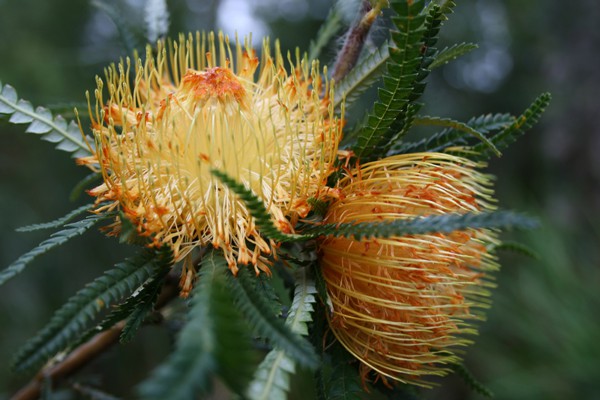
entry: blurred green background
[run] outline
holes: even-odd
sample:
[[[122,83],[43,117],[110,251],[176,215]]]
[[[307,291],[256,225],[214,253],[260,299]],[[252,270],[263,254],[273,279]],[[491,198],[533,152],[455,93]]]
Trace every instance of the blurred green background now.
[[[521,112],[539,93],[550,90],[555,98],[540,123],[501,157],[491,161],[489,170],[497,176],[497,196],[502,207],[525,211],[541,219],[542,227],[534,232],[508,234],[538,251],[540,260],[504,253],[492,310],[466,360],[473,373],[501,399],[600,399],[600,250],[600,129],[596,123],[600,110],[600,29],[600,4],[593,0],[566,2],[558,0],[457,0],[456,12],[443,31],[439,47],[458,41],[478,41],[480,48],[462,60],[434,72],[429,81],[426,113],[463,119],[489,112]],[[125,54],[116,27],[103,11],[82,0],[0,0],[0,82],[13,84],[20,96],[37,105],[50,105],[68,110],[85,99],[85,90],[94,88],[94,75],[101,74],[104,66]],[[16,227],[51,220],[88,201],[85,196],[70,203],[69,191],[88,171],[74,165],[69,156],[0,117],[0,264],[5,266],[45,238],[44,233],[14,233]],[[35,261],[27,270],[0,289],[0,398],[7,397],[28,379],[9,374],[10,354],[48,321],[54,310],[72,294],[130,251],[98,233],[89,233]],[[265,34],[281,39],[283,49],[307,49],[331,3],[323,0],[170,0],[171,32],[220,28],[242,34],[253,31],[255,40]],[[136,342],[108,352],[86,370],[86,383],[105,387],[109,392],[128,398],[132,385],[141,380],[164,355],[168,339],[163,331],[147,328]],[[439,389],[424,392],[425,399],[477,399],[461,380],[450,376]],[[143,27],[142,0],[114,1],[133,26]],[[340,42],[325,50],[324,62],[330,62]],[[385,33],[375,29],[375,40]],[[353,1],[345,1],[350,11]]]

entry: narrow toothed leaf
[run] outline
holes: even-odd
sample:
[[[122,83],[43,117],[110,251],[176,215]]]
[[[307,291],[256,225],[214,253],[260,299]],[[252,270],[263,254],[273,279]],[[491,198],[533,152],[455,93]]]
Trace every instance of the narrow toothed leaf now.
[[[13,362],[13,368],[18,371],[28,370],[39,366],[77,341],[78,337],[86,332],[90,324],[97,315],[109,305],[135,290],[149,278],[157,265],[163,263],[164,252],[158,254],[154,251],[147,250],[137,257],[126,261],[117,265],[89,284],[68,300],[54,315],[48,324],[17,353]]]
[[[531,229],[537,227],[537,221],[521,214],[507,211],[495,211],[497,212],[482,213],[452,214],[436,215],[404,220],[397,220],[390,222],[364,223],[351,223],[329,224],[307,228],[303,231],[305,235],[347,237],[353,237],[357,240],[374,237],[379,238],[408,235],[432,233],[436,232],[447,233],[459,230],[484,228],[495,229]]]
[[[500,157],[501,153],[491,141],[481,132],[465,123],[464,123],[447,118],[425,116],[421,116],[413,119],[413,125],[440,126],[449,128],[464,132],[478,139],[492,152],[497,156]]]
[[[211,173],[243,200],[252,216],[256,220],[256,224],[262,234],[269,238],[282,242],[301,240],[304,238],[300,235],[292,234],[286,234],[280,231],[274,224],[269,213],[266,209],[262,200],[242,184],[236,181],[225,173],[218,170],[212,170]]]
[[[289,356],[287,352],[280,348],[276,347],[267,355],[256,371],[253,380],[250,384],[247,393],[247,397],[252,400],[286,400],[290,387],[290,379],[296,368],[295,360]],[[315,296],[316,290],[314,282],[309,276],[306,268],[299,268],[296,283],[296,288],[292,305],[285,323],[293,333],[308,335],[308,323],[312,321],[313,304],[315,303]]]
[[[472,51],[478,48],[478,45],[473,43],[459,43],[445,48],[437,52],[432,62],[429,67],[430,69],[434,69],[442,66]]]
[[[511,125],[490,138],[490,140],[497,148],[501,150],[516,141],[518,137],[522,136],[526,131],[536,124],[550,102],[552,96],[548,93],[543,93],[518,117],[515,120]],[[473,152],[479,158],[489,158],[490,154],[490,150],[482,142],[467,150],[467,152]]]
[[[72,238],[81,235],[106,216],[92,215],[83,220],[67,224],[63,230],[54,233],[47,239],[39,244],[38,246],[21,256],[0,273],[0,286],[16,275],[24,270],[26,266],[38,256],[45,253],[50,250],[63,244]]]
[[[53,221],[25,226],[16,229],[17,232],[27,232],[45,229],[51,229],[58,228],[62,226],[66,223],[70,221],[77,216],[87,211],[91,210],[94,204],[87,204],[76,209],[70,212],[64,216]]]
[[[232,288],[232,292],[239,309],[249,322],[250,326],[260,335],[266,338],[275,346],[286,353],[291,360],[309,368],[315,368],[318,362],[318,359],[310,343],[299,336],[290,329],[289,324],[285,324],[272,312],[272,308],[270,304],[272,300],[256,290],[255,285],[249,273],[245,268],[241,268],[238,274],[237,278],[231,278],[229,282]]]
[[[227,385],[236,393],[240,393],[250,376],[253,367],[250,360],[252,354],[249,345],[249,340],[226,284],[227,262],[221,257],[211,253],[203,258],[199,279],[193,290],[187,324],[179,334],[174,352],[168,357],[165,363],[158,367],[148,379],[139,386],[139,393],[143,399],[156,399],[185,400],[195,398],[202,398],[211,391],[214,376],[218,373]]]

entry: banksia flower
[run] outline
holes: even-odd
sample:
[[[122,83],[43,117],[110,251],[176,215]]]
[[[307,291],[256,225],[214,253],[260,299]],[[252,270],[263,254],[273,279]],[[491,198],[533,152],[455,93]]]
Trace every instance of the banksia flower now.
[[[273,55],[266,40],[260,61],[247,43],[230,46],[228,37],[198,34],[168,45],[159,43],[156,57],[148,48],[145,62],[137,61],[132,72],[129,60],[106,70],[106,84],[99,78],[94,107],[89,106],[95,142],[94,155],[78,161],[101,172],[104,182],[88,192],[97,198],[97,213],[117,209],[136,227],[139,235],[149,237],[154,245],[169,245],[176,260],[181,260],[196,246],[212,245],[222,250],[233,273],[237,271],[237,264],[253,264],[256,270],[269,271],[266,258],[278,245],[261,237],[245,204],[211,174],[213,168],[222,171],[243,184],[261,198],[279,229],[285,232],[293,232],[295,223],[310,212],[309,198],[321,198],[328,177],[332,171],[341,134],[341,121],[334,116],[332,86],[322,78],[317,62],[311,64],[297,55],[289,73],[277,44]],[[112,234],[118,234],[124,222],[118,219],[112,226]]]
[[[342,237],[326,237],[319,242],[320,263],[333,306],[330,327],[343,346],[361,361],[361,375],[365,381],[372,370],[385,381],[389,379],[425,386],[429,385],[424,378],[429,375],[444,375],[448,370],[442,365],[458,361],[460,352],[459,347],[471,343],[464,335],[477,333],[472,322],[483,318],[481,310],[489,305],[487,287],[492,286],[488,272],[497,269],[495,257],[488,251],[488,246],[497,242],[494,232],[484,229],[470,229],[456,232],[412,235],[358,241]],[[469,160],[445,154],[423,153],[395,156],[366,164],[349,173],[340,181],[341,195],[329,208],[325,218],[326,223],[381,222],[450,213],[475,213],[493,208],[489,176],[476,172],[477,164]]]

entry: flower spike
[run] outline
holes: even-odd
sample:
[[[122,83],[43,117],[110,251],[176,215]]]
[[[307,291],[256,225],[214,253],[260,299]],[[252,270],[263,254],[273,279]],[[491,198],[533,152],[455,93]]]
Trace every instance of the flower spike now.
[[[154,245],[170,245],[176,261],[184,259],[194,247],[210,245],[222,249],[232,272],[237,273],[237,264],[252,264],[257,272],[269,272],[267,257],[275,251],[277,243],[262,237],[244,203],[212,174],[211,170],[222,170],[262,199],[276,226],[284,232],[291,233],[298,218],[305,217],[310,210],[309,199],[322,197],[328,176],[332,173],[343,122],[334,114],[332,85],[322,76],[317,63],[299,59],[287,71],[277,43],[273,54],[266,40],[260,61],[248,43],[230,45],[228,37],[211,33],[167,43],[159,42],[156,57],[148,47],[145,63],[137,59],[133,71],[128,60],[106,70],[106,82],[98,79],[95,106],[89,106],[96,143],[93,156],[79,159],[80,163],[100,171],[105,182],[88,192],[97,198],[97,212],[119,209],[136,228],[139,235],[149,237]],[[122,222],[118,219],[111,227],[113,235],[120,233]]]
[[[431,385],[423,378],[433,375],[444,375],[449,369],[443,364],[455,363],[460,355],[456,348],[471,343],[463,336],[477,332],[471,321],[483,319],[481,309],[488,306],[488,288],[493,286],[487,273],[498,268],[495,257],[487,251],[488,246],[497,243],[495,232],[485,229],[469,229],[448,233],[423,234],[371,239],[359,241],[343,237],[324,237],[319,244],[319,254],[322,271],[334,309],[329,324],[337,339],[360,361],[363,380],[367,380],[372,370],[385,381],[392,380],[424,386]],[[475,213],[493,208],[489,177],[476,171],[479,165],[469,160],[445,154],[422,153],[391,157],[365,164],[350,173],[340,181],[342,196],[329,207],[325,222],[333,223],[390,221],[451,213]]]

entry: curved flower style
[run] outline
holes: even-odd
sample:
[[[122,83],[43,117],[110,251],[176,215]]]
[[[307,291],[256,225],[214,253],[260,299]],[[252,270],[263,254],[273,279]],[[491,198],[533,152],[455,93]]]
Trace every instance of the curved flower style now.
[[[96,143],[93,156],[78,161],[101,172],[104,183],[88,192],[97,198],[97,212],[119,209],[141,235],[150,237],[155,245],[168,244],[172,249],[176,260],[181,260],[195,247],[209,244],[222,249],[233,272],[237,272],[237,264],[253,264],[256,270],[269,271],[265,257],[275,250],[277,244],[261,238],[245,205],[210,173],[214,169],[221,170],[245,185],[261,198],[279,228],[285,232],[292,232],[297,219],[306,216],[310,209],[307,199],[322,197],[328,175],[332,172],[342,128],[341,120],[334,116],[332,86],[322,79],[317,62],[311,65],[297,55],[288,74],[277,44],[273,55],[266,40],[260,62],[248,44],[231,46],[227,37],[211,34],[185,38],[169,45],[158,43],[157,57],[148,49],[145,64],[138,60],[132,75],[129,61],[108,68],[106,85],[98,78],[95,109],[90,111]],[[112,226],[112,234],[118,234],[123,226],[118,219]],[[103,86],[108,89],[108,99],[104,99]]]
[[[448,371],[441,365],[458,361],[456,347],[471,343],[462,335],[477,333],[471,322],[484,317],[480,309],[489,306],[487,287],[493,286],[486,273],[497,268],[495,257],[487,251],[487,246],[497,242],[493,231],[469,229],[445,234],[440,233],[413,235],[357,241],[345,238],[325,237],[319,244],[320,263],[333,306],[330,327],[337,338],[361,363],[361,375],[365,381],[372,369],[385,381],[389,378],[407,383],[429,386],[423,376],[444,374]],[[341,197],[330,206],[324,221],[328,223],[390,221],[434,214],[475,212],[492,208],[490,177],[475,171],[478,165],[469,160],[445,154],[423,153],[396,156],[369,163],[350,173],[340,181]]]

